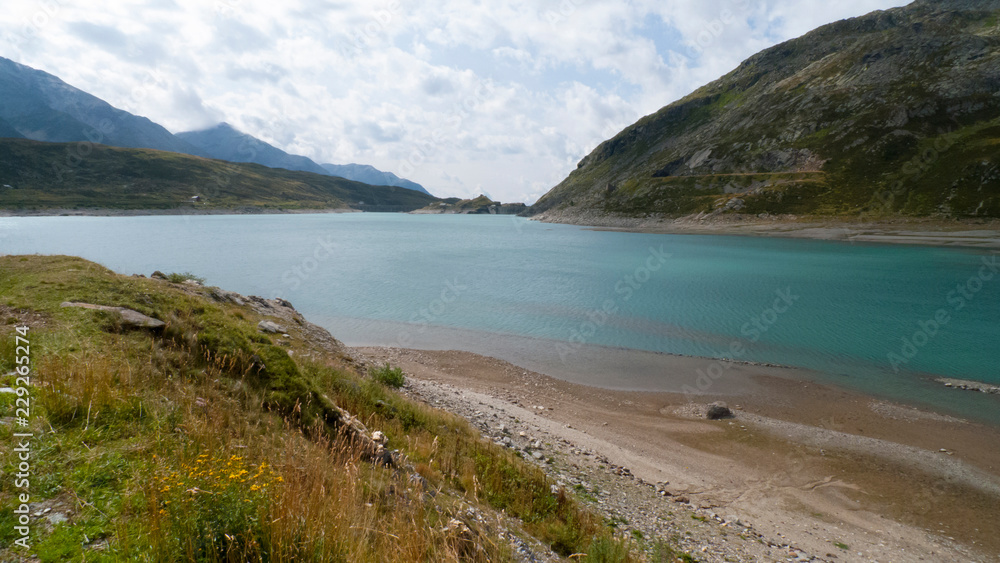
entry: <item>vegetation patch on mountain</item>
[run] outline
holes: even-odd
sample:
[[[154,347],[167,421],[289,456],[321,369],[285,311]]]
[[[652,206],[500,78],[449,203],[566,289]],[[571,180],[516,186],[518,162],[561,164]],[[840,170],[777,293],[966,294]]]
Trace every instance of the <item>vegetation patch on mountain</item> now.
[[[411,211],[437,201],[433,196],[400,187],[374,186],[331,176],[268,167],[257,164],[228,162],[151,149],[127,149],[89,143],[45,143],[19,139],[0,139],[0,211],[27,212],[54,209],[173,210],[199,212],[249,210],[317,210],[361,208],[367,210],[383,208],[395,211]]]

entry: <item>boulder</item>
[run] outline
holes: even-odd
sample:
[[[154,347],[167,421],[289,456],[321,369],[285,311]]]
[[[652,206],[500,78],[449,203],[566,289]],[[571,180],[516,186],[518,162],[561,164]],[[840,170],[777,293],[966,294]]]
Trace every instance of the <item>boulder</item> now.
[[[133,310],[122,307],[107,306],[75,302],[63,302],[60,307],[73,307],[106,311],[117,313],[123,326],[135,328],[142,328],[159,329],[165,326],[164,322],[154,318],[145,315]]]
[[[286,332],[285,328],[271,321],[263,320],[258,323],[258,329],[263,332],[268,333],[284,333]]]
[[[160,271],[158,270],[152,273],[150,277],[154,279],[164,280],[168,279],[166,275]]]
[[[118,308],[118,312],[120,316],[123,325],[139,328],[146,328],[157,329],[165,326],[164,322],[142,314],[133,310],[125,308]]]
[[[733,413],[724,402],[715,402],[708,405],[705,414],[706,418],[710,420],[718,420],[733,417]]]

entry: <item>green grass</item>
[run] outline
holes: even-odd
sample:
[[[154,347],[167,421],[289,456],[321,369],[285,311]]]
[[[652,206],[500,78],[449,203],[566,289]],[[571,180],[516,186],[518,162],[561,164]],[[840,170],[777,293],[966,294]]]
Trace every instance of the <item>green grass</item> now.
[[[463,516],[468,502],[516,518],[521,528],[564,556],[585,552],[602,561],[636,561],[638,550],[563,490],[552,493],[552,482],[540,469],[521,460],[513,452],[486,441],[463,419],[408,399],[353,367],[353,361],[335,353],[299,360],[255,329],[262,317],[249,308],[210,300],[210,289],[118,275],[82,259],[59,256],[3,256],[0,267],[0,374],[8,373],[14,364],[13,328],[24,322],[31,327],[33,468],[31,487],[32,502],[49,502],[57,513],[70,513],[70,521],[51,527],[37,522],[32,526],[31,554],[42,561],[82,560],[211,561],[501,561],[511,559],[509,547],[495,541],[495,528]],[[391,470],[365,462],[364,451],[345,429],[342,407],[371,430],[384,431],[390,448],[402,451],[407,469]],[[129,330],[99,311],[59,307],[63,300],[129,307],[168,323],[162,331]],[[15,497],[13,455],[0,458],[0,545],[9,546],[15,537],[11,517]],[[314,351],[300,326],[291,326],[289,339],[295,349]],[[459,519],[470,529],[461,535],[445,530],[451,519]],[[21,556],[8,547],[0,549],[0,561]],[[3,425],[0,440],[11,443],[13,428]],[[5,397],[0,407],[6,417],[12,405]]]
[[[406,211],[417,209],[439,200],[429,195],[399,187],[373,186],[336,177],[267,167],[255,164],[233,163],[168,152],[145,149],[126,149],[93,144],[85,154],[79,152],[78,143],[43,143],[19,139],[0,139],[0,184],[9,184],[14,188],[0,188],[0,209],[26,211],[57,208],[70,210],[92,208],[112,209],[255,210],[288,210],[344,208],[364,202],[366,206],[380,206]],[[201,201],[191,201],[197,195]]]

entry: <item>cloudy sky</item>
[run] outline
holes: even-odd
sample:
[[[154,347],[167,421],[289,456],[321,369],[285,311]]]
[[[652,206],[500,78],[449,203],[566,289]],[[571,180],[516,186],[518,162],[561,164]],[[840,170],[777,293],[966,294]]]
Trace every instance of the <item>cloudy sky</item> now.
[[[907,3],[899,0],[633,0],[511,0],[506,2],[397,0],[117,0],[105,3],[76,0],[6,0],[0,15],[0,55],[53,74],[115,106],[148,117],[175,132],[198,129],[223,121],[286,150],[321,162],[370,164],[424,184],[434,195],[467,197],[483,193],[500,200],[532,202],[561,180],[594,147],[629,124],[727,72],[755,52],[829,22]]]

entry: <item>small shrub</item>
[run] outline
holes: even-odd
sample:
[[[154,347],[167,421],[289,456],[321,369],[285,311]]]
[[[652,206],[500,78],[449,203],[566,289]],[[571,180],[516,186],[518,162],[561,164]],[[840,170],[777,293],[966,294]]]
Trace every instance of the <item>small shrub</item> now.
[[[377,382],[383,385],[395,388],[402,387],[405,383],[405,377],[401,368],[393,367],[386,363],[384,366],[371,370],[371,377]]]
[[[204,284],[205,278],[197,276],[189,272],[185,272],[183,273],[171,273],[166,276],[168,281],[172,283],[182,283],[188,280],[196,281],[200,284]]]

